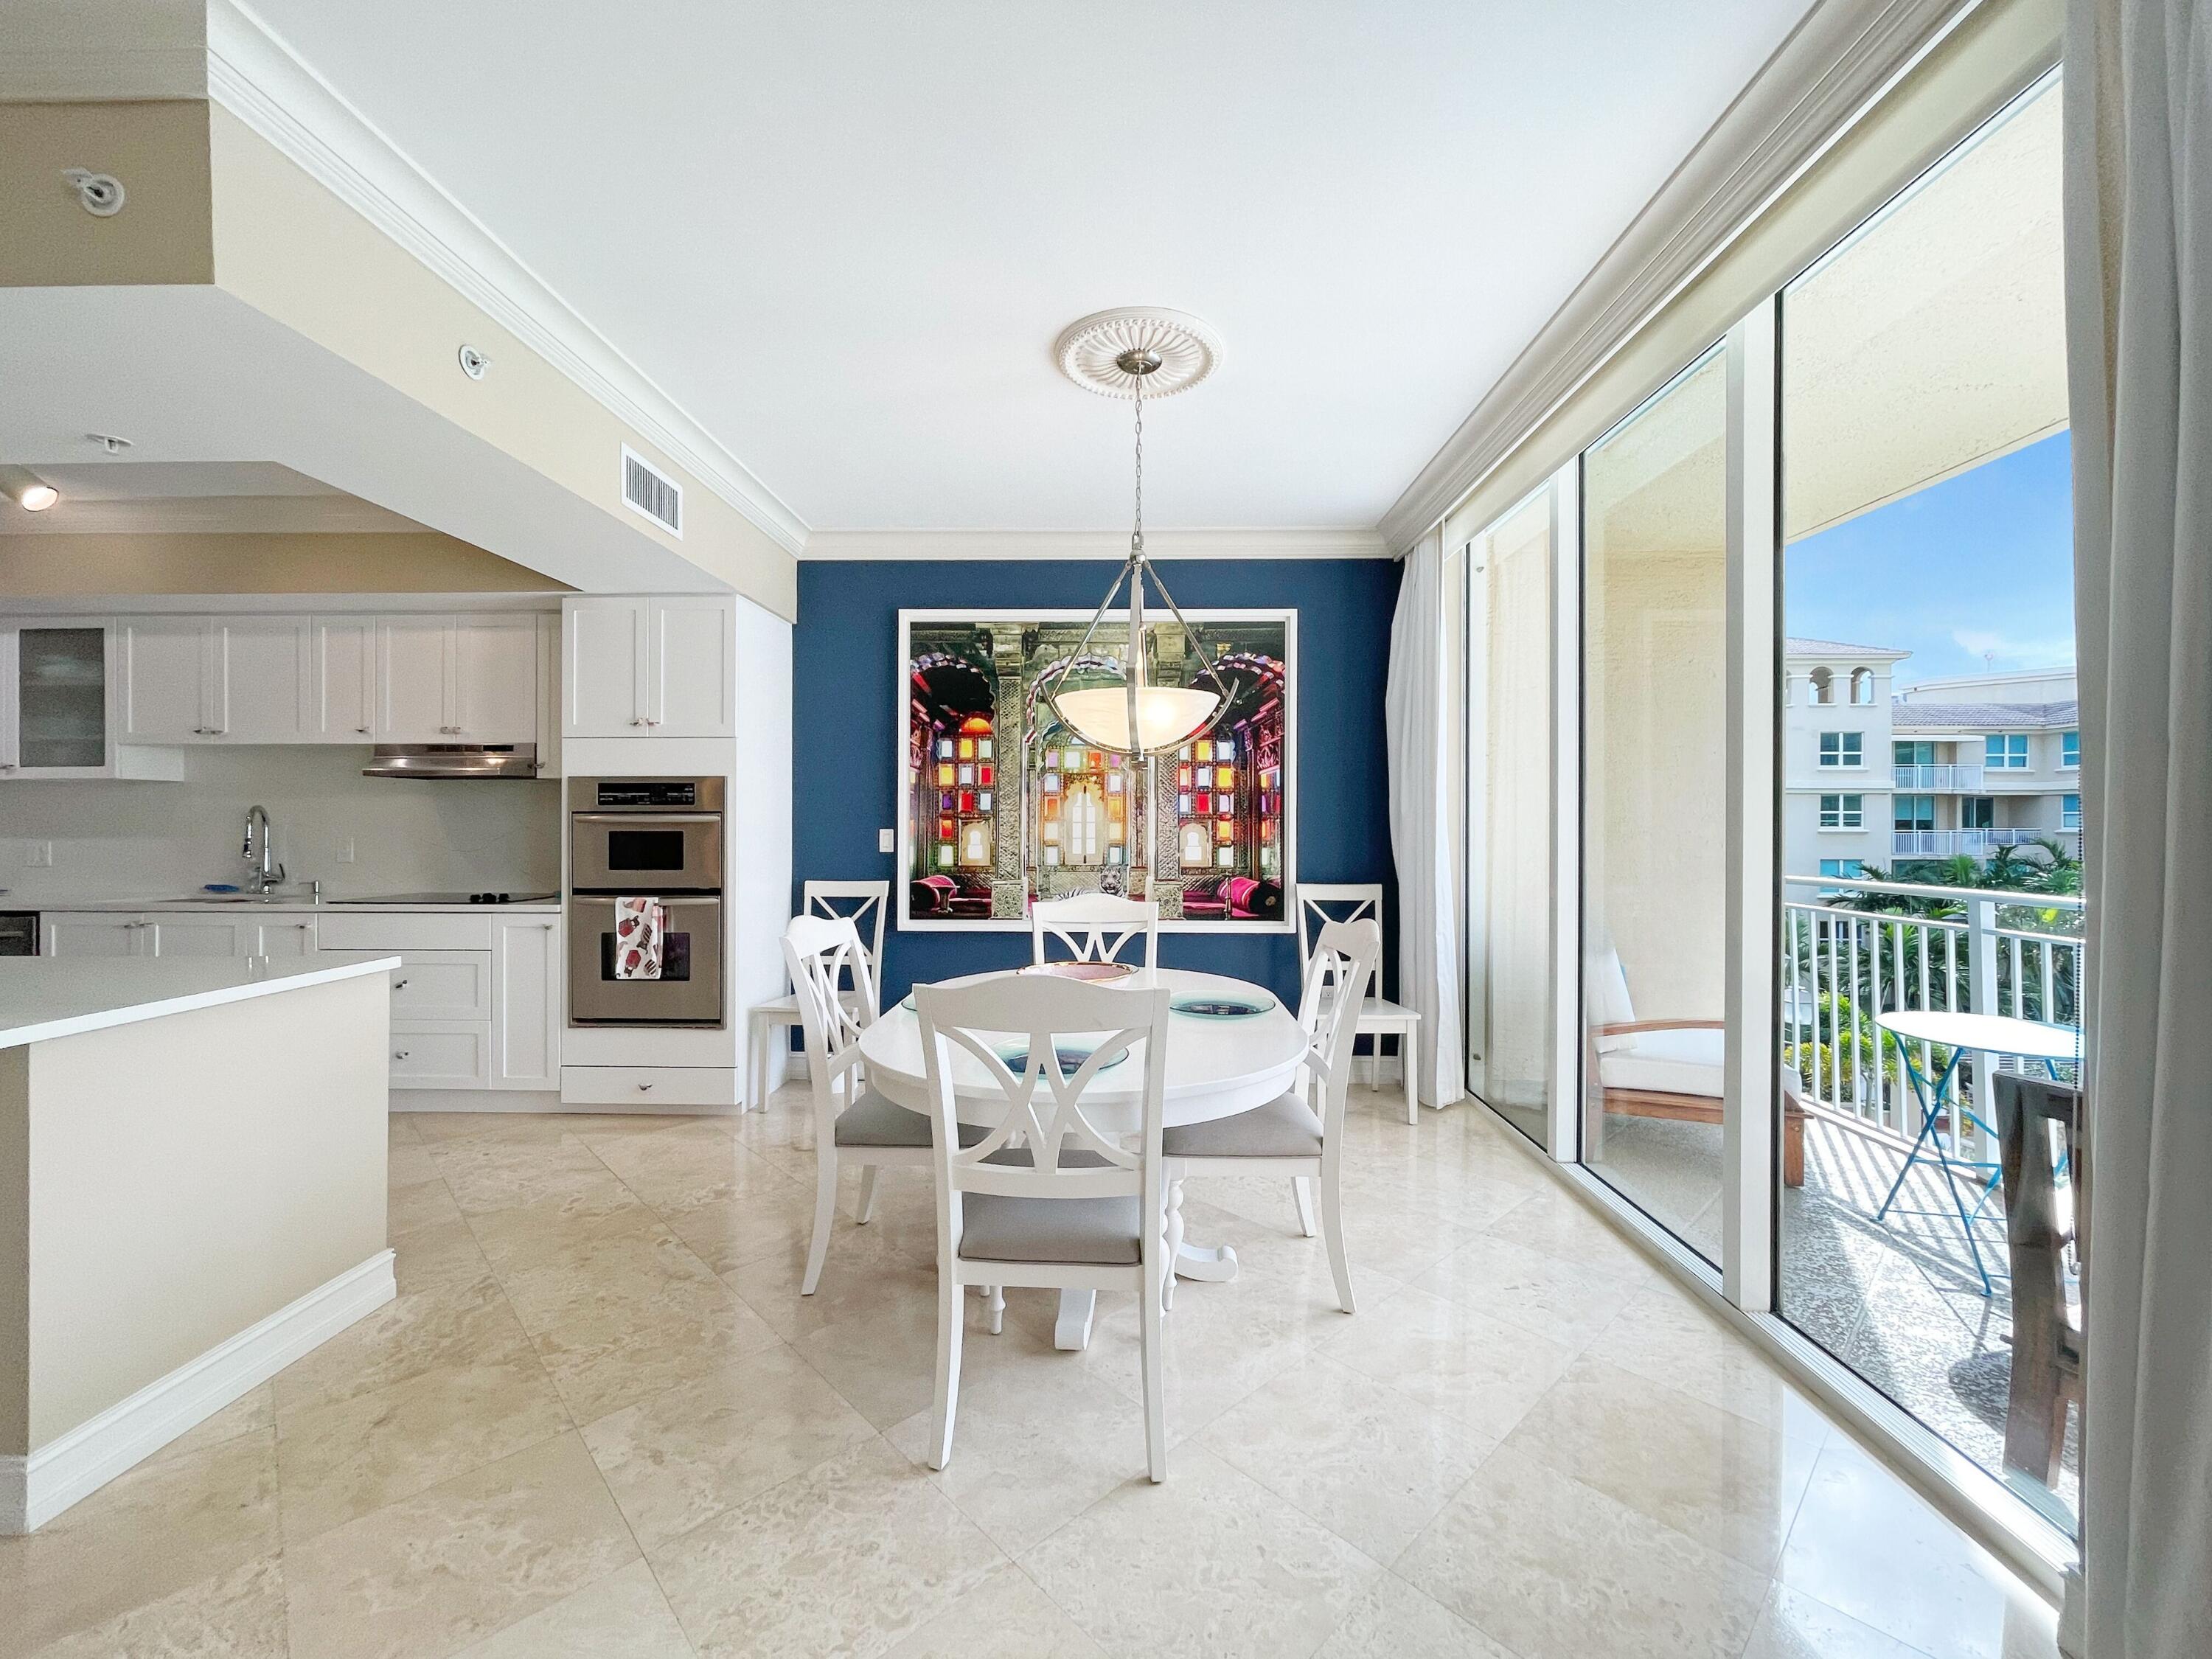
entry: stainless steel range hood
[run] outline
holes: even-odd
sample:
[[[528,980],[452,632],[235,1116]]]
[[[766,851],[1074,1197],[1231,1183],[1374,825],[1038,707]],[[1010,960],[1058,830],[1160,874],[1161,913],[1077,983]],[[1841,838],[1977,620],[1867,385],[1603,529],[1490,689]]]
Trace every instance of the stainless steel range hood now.
[[[535,779],[539,772],[535,744],[379,744],[374,747],[371,763],[362,772],[365,777],[445,780]]]

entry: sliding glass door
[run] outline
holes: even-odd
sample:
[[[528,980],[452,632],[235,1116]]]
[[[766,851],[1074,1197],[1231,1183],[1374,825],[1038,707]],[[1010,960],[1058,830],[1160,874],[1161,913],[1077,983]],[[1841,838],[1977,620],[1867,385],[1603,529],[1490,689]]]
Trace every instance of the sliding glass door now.
[[[1581,1158],[1592,1171],[1711,1262],[1721,1262],[1723,1074],[1729,1034],[1724,1024],[1724,840],[1727,605],[1727,348],[1716,346],[1584,453],[1583,463],[1583,910],[1580,943],[1584,1029]]]

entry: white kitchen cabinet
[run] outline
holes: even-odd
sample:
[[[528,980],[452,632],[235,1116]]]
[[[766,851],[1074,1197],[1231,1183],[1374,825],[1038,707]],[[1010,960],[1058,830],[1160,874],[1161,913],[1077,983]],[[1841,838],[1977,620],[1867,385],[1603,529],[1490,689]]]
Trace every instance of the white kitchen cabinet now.
[[[668,598],[595,598],[564,601],[564,736],[582,738],[625,736],[724,738],[734,734],[734,608],[726,597],[703,595]]]
[[[708,738],[734,736],[734,611],[729,599],[703,596],[653,600],[647,611],[649,650],[647,717],[651,735]]]
[[[302,735],[310,742],[363,744],[374,737],[376,686],[376,618],[366,615],[314,617],[309,626],[308,704]]]
[[[41,955],[49,957],[118,957],[140,955],[140,919],[131,915],[104,913],[46,913],[41,915]]]
[[[441,615],[396,615],[380,617],[377,622],[374,738],[384,743],[435,743],[451,740],[450,696],[447,663],[453,619]]]
[[[307,618],[284,614],[210,618],[209,732],[220,741],[250,744],[300,743],[307,735],[310,678],[309,627]]]
[[[259,925],[257,920],[222,914],[153,913],[137,917],[140,942],[137,954],[156,957],[239,957],[258,954]]]
[[[538,712],[536,620],[527,613],[493,613],[471,616],[387,616],[378,620],[375,738],[387,743],[527,743],[536,738]]]
[[[494,1030],[495,1040],[492,1086],[497,1088],[550,1090],[560,1087],[558,1043],[561,1026],[560,1001],[563,959],[558,917],[543,915],[498,918],[495,959],[497,979]]]
[[[181,757],[175,750],[117,742],[119,693],[116,629],[104,618],[48,617],[0,623],[0,779],[20,781],[112,778],[174,779],[181,776]]]
[[[252,932],[249,943],[252,954],[265,957],[293,957],[314,954],[318,947],[316,922],[311,919],[291,917],[249,923]]]
[[[207,742],[211,728],[210,687],[212,668],[209,619],[204,617],[151,616],[124,618],[116,624],[117,722],[118,738],[137,744],[184,744]]]
[[[489,1026],[443,1029],[407,1028],[396,1024],[391,1030],[390,1086],[394,1089],[483,1089],[489,1083],[490,1036]]]
[[[491,613],[454,617],[451,647],[452,736],[466,743],[526,743],[536,738],[538,720],[538,653],[536,617],[527,613]]]

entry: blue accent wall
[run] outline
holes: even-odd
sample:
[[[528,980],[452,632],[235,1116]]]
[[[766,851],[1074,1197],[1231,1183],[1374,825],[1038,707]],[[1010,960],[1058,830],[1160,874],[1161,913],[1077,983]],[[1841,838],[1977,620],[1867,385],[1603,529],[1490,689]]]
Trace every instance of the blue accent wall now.
[[[1094,562],[801,562],[794,646],[793,909],[805,878],[892,880],[894,908],[884,936],[884,1004],[904,996],[912,983],[1012,965],[1028,959],[1025,933],[898,931],[896,856],[878,851],[878,831],[897,824],[902,738],[896,615],[902,608],[1093,609],[1105,592],[1117,567]],[[1170,561],[1161,568],[1183,608],[1291,607],[1298,611],[1296,866],[1299,879],[1385,883],[1385,975],[1395,980],[1396,900],[1389,839],[1383,704],[1389,634],[1401,570],[1395,561],[1371,560]],[[1299,976],[1295,935],[1169,934],[1159,942],[1162,965],[1218,971],[1265,984],[1295,1003]]]

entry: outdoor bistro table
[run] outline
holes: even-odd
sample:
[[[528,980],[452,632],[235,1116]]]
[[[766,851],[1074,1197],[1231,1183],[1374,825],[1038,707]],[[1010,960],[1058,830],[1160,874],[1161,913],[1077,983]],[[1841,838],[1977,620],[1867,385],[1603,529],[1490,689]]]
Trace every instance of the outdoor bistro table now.
[[[1179,969],[1144,969],[1115,983],[1117,988],[1169,988],[1176,1005],[1216,1001],[1255,1005],[1261,1012],[1225,1015],[1171,1011],[1165,1073],[1164,1121],[1171,1127],[1234,1115],[1265,1103],[1291,1089],[1309,1042],[1294,1012],[1263,988],[1225,976]],[[930,1110],[919,1020],[909,997],[874,1020],[860,1039],[868,1083],[894,1103],[926,1114]],[[1103,1134],[1134,1133],[1141,1129],[1142,1064],[1124,1060],[1100,1072],[1083,1096],[1086,1115]],[[1002,1118],[1006,1102],[975,1057],[956,1048],[951,1059],[956,1109],[963,1121],[992,1127]],[[1194,1245],[1177,1239],[1175,1268],[1180,1277],[1219,1282],[1235,1278],[1238,1265],[1231,1247]],[[1095,1308],[1095,1291],[1063,1290],[1055,1333],[1056,1346],[1079,1350],[1087,1343]],[[1001,971],[942,981],[945,985],[967,985],[1006,975]]]
[[[1996,1131],[1955,1099],[1954,1079],[1961,1060],[1968,1051],[2042,1060],[2055,1079],[2058,1061],[2079,1061],[2082,1038],[2077,1029],[2005,1016],[1928,1010],[1882,1011],[1875,1014],[1875,1024],[1895,1036],[1923,1115],[1922,1125],[1896,1180],[1874,1218],[1886,1218],[1914,1163],[1927,1155],[1929,1145],[1944,1176],[1986,1297],[1993,1290],[1972,1224],[1996,1181],[1997,1164],[1959,1157],[1965,1119],[1992,1135]],[[1931,1088],[1914,1057],[1916,1044],[1949,1048],[1950,1056]],[[1981,1195],[1970,1212],[1958,1189],[1955,1170],[1990,1171],[1983,1181]],[[1948,1148],[1936,1126],[1947,1106],[1956,1107]]]

